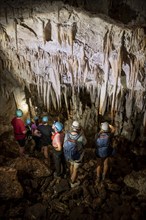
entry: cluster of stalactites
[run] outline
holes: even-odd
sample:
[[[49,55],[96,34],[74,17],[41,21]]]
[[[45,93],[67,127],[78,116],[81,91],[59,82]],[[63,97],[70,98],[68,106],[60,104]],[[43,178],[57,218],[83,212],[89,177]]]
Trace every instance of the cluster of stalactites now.
[[[1,54],[1,61],[0,68],[3,73],[5,69],[8,73],[13,73],[15,79],[18,80],[19,84],[26,85],[31,93],[31,84],[36,85],[38,102],[38,104],[40,99],[49,112],[52,107],[56,110],[65,107],[67,111],[68,115],[70,115],[70,110],[73,108],[77,115],[83,114],[83,108],[94,106],[94,115],[99,114],[104,115],[107,111],[111,113],[111,119],[114,120],[119,115],[126,114],[127,119],[134,117],[139,113],[143,114],[143,124],[146,125],[145,104],[144,96],[145,92],[144,70],[145,54],[145,47],[144,34],[142,29],[137,29],[129,34],[130,38],[127,43],[126,30],[122,30],[119,34],[119,39],[118,46],[115,45],[112,31],[108,30],[103,41],[103,50],[98,53],[100,60],[93,61],[88,53],[88,48],[86,44],[86,55],[85,52],[84,43],[79,45],[81,48],[79,57],[75,54],[68,54],[64,52],[56,51],[56,54],[51,54],[42,48],[32,49],[26,48],[26,50],[22,52],[18,47],[17,32],[16,35],[16,40],[17,50],[13,50],[12,45],[12,39],[7,34],[6,30],[1,28],[1,44],[3,51]],[[62,40],[69,42],[68,43],[71,47],[73,53],[73,36],[72,29],[69,28],[69,34],[65,35],[61,24],[56,31],[60,30],[60,34],[57,39],[61,45]],[[9,90],[6,85],[5,89],[8,97]],[[97,53],[92,50],[91,56]],[[82,88],[84,95],[79,94]],[[62,100],[64,100],[65,106],[62,106]],[[88,95],[88,101],[84,96]],[[12,82],[14,89],[16,85]],[[46,40],[52,39],[46,37]],[[5,93],[3,89],[3,94]]]

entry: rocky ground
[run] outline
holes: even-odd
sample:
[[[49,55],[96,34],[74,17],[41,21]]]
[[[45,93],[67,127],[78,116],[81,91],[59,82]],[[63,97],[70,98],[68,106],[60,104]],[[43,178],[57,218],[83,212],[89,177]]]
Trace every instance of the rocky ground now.
[[[57,179],[53,177],[54,165],[52,158],[51,147],[50,150],[50,166],[48,167],[44,162],[40,152],[35,152],[34,157],[31,156],[23,158],[18,158],[18,147],[11,134],[6,133],[0,137],[0,197],[1,201],[0,206],[0,219],[19,220],[23,219],[30,220],[34,219],[39,220],[56,220],[69,219],[71,220],[84,219],[93,220],[91,219],[116,220],[142,220],[146,219],[146,159],[145,148],[141,146],[142,155],[140,149],[139,144],[134,143],[134,146],[122,138],[119,138],[116,146],[117,148],[117,154],[113,161],[112,173],[110,173],[109,180],[98,184],[97,185],[95,176],[96,164],[96,159],[93,148],[86,148],[86,152],[83,165],[79,170],[79,178],[81,182],[81,185],[75,188],[70,188],[68,175],[67,178]]]

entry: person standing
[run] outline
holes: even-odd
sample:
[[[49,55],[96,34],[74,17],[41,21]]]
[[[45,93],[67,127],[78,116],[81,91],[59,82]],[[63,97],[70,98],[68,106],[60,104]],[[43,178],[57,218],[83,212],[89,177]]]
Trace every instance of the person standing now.
[[[35,115],[34,120],[31,126],[32,137],[35,143],[35,148],[34,146],[35,150],[40,151],[41,149],[41,147],[40,136],[36,136],[35,134],[35,130],[37,130],[37,127],[41,124],[40,121],[39,117],[37,115],[36,117]]]
[[[107,122],[103,122],[102,124],[101,122],[101,128],[99,132],[95,136],[96,155],[97,157],[97,167],[96,172],[97,178],[97,182],[100,182],[101,179],[104,181],[107,176],[108,172],[110,169],[110,165],[112,154],[113,156],[115,152],[112,146],[112,139],[114,135],[113,135],[115,131],[115,128]],[[101,178],[101,173],[102,173],[102,177]]]
[[[23,113],[21,109],[17,109],[15,114],[17,115],[12,119],[11,124],[13,127],[15,140],[18,142],[19,146],[19,153],[20,157],[23,157],[25,154],[25,148],[26,134],[26,130],[25,125],[21,118],[23,115]]]
[[[44,154],[45,162],[48,166],[49,164],[49,158],[48,145],[51,145],[52,141],[51,138],[53,130],[51,125],[48,124],[48,116],[43,116],[42,119],[42,123],[40,126],[39,124],[37,128],[34,132],[34,135],[38,136],[39,138],[40,136],[41,146],[41,152]]]
[[[32,127],[32,122],[30,118],[27,118],[26,121],[26,127],[25,125],[26,129],[26,151],[28,147],[29,153],[29,155],[32,156],[34,155],[34,149],[35,145],[34,141],[32,137],[32,132],[31,125]]]
[[[56,170],[54,174],[54,177],[60,177],[65,175],[66,173],[66,162],[64,157],[63,150],[64,137],[65,135],[63,131],[63,124],[59,122],[55,122],[52,127],[54,130],[54,132],[52,136],[53,155],[54,159],[55,166],[55,170]]]
[[[70,165],[70,184],[72,188],[78,186],[80,183],[80,181],[77,181],[78,173],[78,168],[81,166],[83,157],[84,155],[84,147],[87,142],[87,140],[80,125],[78,121],[74,121],[72,124],[71,131],[67,132],[65,135],[64,143],[63,148],[66,161],[68,161]]]

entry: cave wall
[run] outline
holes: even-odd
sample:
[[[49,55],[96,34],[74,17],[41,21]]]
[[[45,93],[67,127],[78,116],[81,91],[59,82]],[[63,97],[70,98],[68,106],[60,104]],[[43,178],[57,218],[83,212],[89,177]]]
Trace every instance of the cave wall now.
[[[146,55],[146,43],[145,28],[141,25],[137,26],[126,25],[115,21],[107,16],[114,7],[113,1],[105,7],[105,1],[99,9],[99,13],[89,13],[88,1],[66,1],[66,4],[60,1],[46,1],[42,2],[34,1],[25,2],[17,1],[11,1],[0,8],[0,52],[1,100],[1,105],[0,116],[7,118],[8,125],[16,107],[25,108],[26,115],[34,115],[35,105],[49,112],[64,110],[67,115],[67,119],[78,119],[87,131],[91,132],[93,127],[99,123],[99,115],[115,124],[117,134],[121,134],[132,141],[138,136],[143,139],[145,137],[146,121]],[[144,18],[142,14],[140,21],[142,22]],[[5,131],[3,125],[1,131]],[[93,9],[97,6],[95,2]],[[72,6],[68,5],[72,2]]]

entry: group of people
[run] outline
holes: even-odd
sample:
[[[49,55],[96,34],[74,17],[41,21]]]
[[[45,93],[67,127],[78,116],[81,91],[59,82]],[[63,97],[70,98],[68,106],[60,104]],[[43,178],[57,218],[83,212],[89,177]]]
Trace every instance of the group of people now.
[[[31,145],[31,153],[36,147],[36,151],[40,149],[44,156],[45,163],[49,165],[49,150],[48,146],[50,145],[52,149],[54,161],[55,168],[54,177],[65,177],[67,170],[67,164],[69,164],[70,178],[70,184],[72,188],[77,186],[81,183],[78,179],[78,169],[81,165],[83,161],[85,151],[85,147],[87,140],[80,124],[78,121],[73,121],[71,128],[69,131],[64,132],[64,127],[62,123],[58,121],[55,121],[52,126],[48,124],[49,119],[47,115],[43,116],[41,122],[37,116],[34,119],[32,123],[30,119],[27,119],[25,124],[22,119],[23,113],[21,109],[16,109],[16,116],[12,119],[11,123],[14,130],[14,134],[15,138],[19,145],[19,153],[22,158],[25,154],[25,149],[26,141],[33,139],[35,144],[36,145]],[[94,145],[95,145],[97,160],[97,168],[96,172],[97,178],[97,182],[106,179],[107,175],[109,169],[110,159],[114,154],[114,150],[112,147],[112,140],[113,134],[115,130],[113,126],[108,124],[109,123],[105,122],[101,124],[101,130],[95,136]]]

